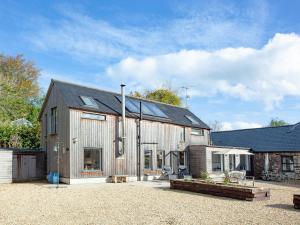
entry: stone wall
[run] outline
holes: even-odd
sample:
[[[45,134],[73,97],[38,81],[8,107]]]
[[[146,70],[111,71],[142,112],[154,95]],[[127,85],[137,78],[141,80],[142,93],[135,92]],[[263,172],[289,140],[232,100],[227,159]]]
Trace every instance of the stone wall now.
[[[295,172],[293,173],[289,173],[292,177],[296,176],[296,179],[300,179],[300,150],[299,152],[293,153],[286,153],[282,152],[276,153],[268,153],[269,157],[269,170],[275,172],[282,173],[281,162],[281,157],[284,156],[293,156],[294,160],[294,166]],[[265,153],[255,153],[253,161],[254,171],[254,176],[258,179],[260,179],[263,171],[264,171],[265,157]]]

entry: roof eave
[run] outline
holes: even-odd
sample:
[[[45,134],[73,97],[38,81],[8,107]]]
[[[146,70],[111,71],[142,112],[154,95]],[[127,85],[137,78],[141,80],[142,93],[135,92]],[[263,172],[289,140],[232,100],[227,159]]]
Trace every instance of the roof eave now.
[[[41,119],[42,115],[47,103],[53,87],[54,85],[54,81],[52,78],[48,88],[46,96],[43,103],[38,117],[39,121],[41,121]]]

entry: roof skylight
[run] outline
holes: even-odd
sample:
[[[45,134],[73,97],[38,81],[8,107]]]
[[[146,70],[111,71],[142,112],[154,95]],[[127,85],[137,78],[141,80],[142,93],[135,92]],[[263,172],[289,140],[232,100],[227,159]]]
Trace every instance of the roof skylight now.
[[[94,108],[98,108],[98,106],[96,102],[93,98],[85,96],[80,96],[80,97],[83,102],[85,106]]]
[[[185,115],[185,117],[189,120],[191,120],[189,121],[193,123],[191,124],[199,125],[199,122],[193,117],[189,115]]]

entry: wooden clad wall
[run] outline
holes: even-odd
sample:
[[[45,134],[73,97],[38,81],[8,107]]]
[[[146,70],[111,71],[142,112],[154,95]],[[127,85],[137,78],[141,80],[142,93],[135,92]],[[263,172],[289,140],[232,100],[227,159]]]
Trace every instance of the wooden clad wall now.
[[[115,138],[116,122],[117,121],[116,116],[106,115],[106,121],[101,121],[81,118],[83,112],[78,110],[73,110],[73,108],[70,112],[70,161],[71,171],[70,178],[81,178],[82,176],[84,159],[83,150],[85,148],[98,148],[102,149],[103,163],[103,175],[108,176],[113,175],[115,171],[115,154],[116,136]],[[74,138],[78,141],[75,143],[72,141]]]
[[[41,118],[42,125],[41,144],[42,148],[47,151],[47,174],[51,171],[57,171],[57,160],[58,154],[54,151],[54,147],[58,141],[59,142],[60,150],[59,157],[60,155],[60,172],[61,176],[68,178],[70,173],[69,171],[70,165],[70,161],[69,150],[70,146],[69,125],[70,127],[69,118],[69,109],[63,101],[63,98],[60,93],[54,84],[51,91]],[[51,113],[51,108],[57,107],[57,134],[49,134],[49,128],[50,124],[49,124]],[[47,119],[45,118],[47,113]]]
[[[137,175],[137,132],[139,120],[132,118],[126,118],[126,125],[125,154],[119,158],[117,153],[119,141],[119,137],[120,117],[111,115],[106,115],[106,121],[101,121],[81,118],[83,113],[89,113],[80,110],[70,109],[70,164],[71,168],[70,173],[70,178],[83,178],[84,148],[102,148],[103,176],[108,176],[116,174],[125,174],[133,176]],[[168,152],[178,150],[185,150],[190,143],[190,136],[191,128],[185,128],[181,126],[165,123],[142,120],[141,125],[141,167],[143,170],[144,154],[144,150],[152,150],[153,169],[156,170],[156,154],[157,150],[164,150],[167,157],[165,162],[168,166],[170,161]],[[207,144],[209,132],[205,130],[205,135],[198,138],[194,138],[194,142],[198,144]],[[73,143],[74,138],[77,142]]]
[[[11,183],[12,181],[12,165],[13,151],[0,150],[0,183]]]

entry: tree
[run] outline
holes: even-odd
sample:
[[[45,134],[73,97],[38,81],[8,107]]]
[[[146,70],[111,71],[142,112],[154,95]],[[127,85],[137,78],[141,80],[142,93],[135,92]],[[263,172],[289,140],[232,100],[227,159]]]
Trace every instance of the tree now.
[[[169,89],[165,89],[161,88],[153,91],[147,91],[145,97],[147,98],[145,99],[153,100],[169,104],[177,106],[181,106],[182,104],[180,97],[177,94],[177,93]]]
[[[221,122],[216,120],[214,121],[209,123],[209,127],[213,130],[211,131],[221,131],[223,128],[223,126]]]
[[[146,97],[147,99],[161,102],[177,106],[181,106],[182,104],[180,97],[177,94],[177,93],[169,89],[165,89],[161,88],[162,89],[157,89],[153,91],[149,91],[146,93]]]
[[[0,54],[0,118],[0,122],[8,122],[22,117],[27,118],[32,110],[32,102],[34,99],[39,97],[39,91],[38,78],[40,73],[38,69],[34,66],[33,62],[25,60],[22,55],[17,55],[16,57],[6,56]]]
[[[1,79],[6,81],[9,85],[19,92],[19,94],[24,96],[26,98],[34,97],[38,96],[39,92],[38,78],[40,74],[39,68],[38,70],[32,61],[28,61],[24,59],[22,55],[17,55],[16,57],[0,55],[0,75]]]
[[[283,120],[278,119],[275,118],[271,119],[271,120],[269,124],[270,127],[275,127],[287,125],[289,124]]]
[[[15,57],[0,55],[0,130],[0,147],[32,148],[38,148],[40,145],[39,138],[40,140],[40,125],[38,120],[38,116],[42,105],[43,97],[39,97],[40,91],[39,92],[38,78],[40,73],[33,63],[24,59],[23,56],[19,55]],[[32,124],[32,126],[18,126],[11,123],[11,121],[22,118],[27,118]]]
[[[43,101],[44,103],[45,95],[41,96],[31,99],[30,103],[30,107],[26,118],[28,120],[34,124],[39,122],[38,119],[39,114],[42,107]]]
[[[133,97],[141,98],[145,98],[145,96],[141,93],[137,91],[133,91],[135,92],[130,92],[130,94],[129,95]]]
[[[17,90],[12,87],[11,85],[6,82],[2,80],[0,80],[0,97],[1,95],[0,102],[0,122],[9,122],[16,119],[20,118],[24,118],[27,117],[30,106],[27,101],[23,96],[19,94]]]
[[[129,96],[135,97],[147,99],[165,103],[177,106],[181,106],[182,104],[180,97],[178,96],[176,92],[170,89],[166,88],[157,88],[159,89],[151,90],[145,90],[144,93],[138,92],[139,91],[130,92]]]

